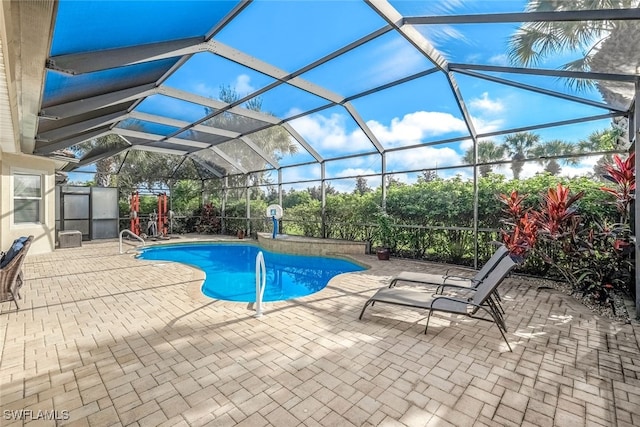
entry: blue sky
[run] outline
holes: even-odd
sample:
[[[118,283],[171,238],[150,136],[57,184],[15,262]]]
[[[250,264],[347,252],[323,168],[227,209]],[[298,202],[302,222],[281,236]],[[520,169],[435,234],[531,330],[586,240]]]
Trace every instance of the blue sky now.
[[[251,3],[213,39],[287,72],[294,72],[328,54],[386,25],[385,21],[362,1],[259,1]],[[468,131],[444,73],[438,72],[353,100],[352,104],[383,147],[389,149],[452,138],[462,138],[458,142],[390,153],[387,160],[388,171],[398,171],[462,165],[462,155],[471,145]],[[433,64],[397,33],[392,30],[300,76],[304,80],[323,87],[340,97],[348,97],[404,77],[433,68]],[[604,109],[579,104],[460,74],[453,73],[476,131],[482,133],[606,113]],[[140,29],[132,28],[137,21],[129,13],[117,23],[119,31],[134,31],[136,43],[159,41],[202,34],[209,28],[208,23],[224,15],[234,3],[195,2],[138,2],[126,3],[138,14],[148,16]],[[508,65],[507,42],[519,24],[479,25],[419,25],[415,28],[451,62],[497,65]],[[274,82],[274,78],[209,52],[202,52],[194,55],[163,83],[167,86],[218,100],[221,85],[233,87],[240,96],[246,96]],[[334,106],[289,122],[324,158],[376,151],[370,141],[343,106]],[[391,5],[406,16],[457,13],[514,12],[525,10],[526,1],[392,1]],[[328,104],[327,100],[287,84],[282,85],[260,95],[263,111],[282,119]],[[155,94],[137,106],[137,111],[188,121],[196,120],[207,114],[203,106]],[[380,172],[379,155],[327,163],[327,175],[332,178]],[[576,94],[563,80],[547,77],[486,73],[496,76],[594,100],[602,101],[596,89]],[[592,132],[609,126],[609,120],[535,131],[545,140],[560,139],[576,142]],[[95,42],[74,36],[73,30],[61,31],[57,25],[56,36],[75,41],[69,44],[53,42],[52,53],[95,49]],[[287,170],[285,180],[320,178],[317,165]],[[555,56],[536,65],[542,68],[554,68],[579,57],[578,52]],[[120,32],[111,32],[98,43],[100,48],[116,47],[128,44]],[[63,22],[68,22],[78,13],[73,2],[61,2],[60,12]],[[563,169],[569,175],[591,170],[593,160]],[[100,4],[91,8],[93,16],[110,16],[115,8]],[[282,159],[284,165],[308,161],[310,155],[303,153]],[[149,124],[147,130],[168,135],[174,128]],[[472,175],[469,168],[444,172],[445,177],[460,174],[466,177]],[[158,28],[169,16],[180,24]],[[534,174],[541,166],[532,165],[523,172],[525,176]],[[398,174],[399,179],[412,182],[416,174]],[[107,30],[94,22],[92,30]],[[501,171],[509,176],[508,167]]]

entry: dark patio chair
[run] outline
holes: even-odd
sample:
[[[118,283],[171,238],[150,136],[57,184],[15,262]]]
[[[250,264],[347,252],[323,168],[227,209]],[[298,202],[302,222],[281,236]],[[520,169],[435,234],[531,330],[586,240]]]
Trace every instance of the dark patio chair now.
[[[464,315],[481,320],[493,321],[497,326],[510,351],[512,351],[504,332],[504,321],[498,314],[497,310],[493,305],[490,297],[510,272],[518,263],[509,256],[504,256],[495,267],[476,287],[469,298],[465,298],[442,295],[434,295],[419,289],[413,288],[384,287],[378,290],[364,305],[359,317],[361,319],[367,307],[377,302],[429,310],[425,331],[427,333],[430,318],[433,311],[438,311]],[[478,311],[484,311],[490,315],[490,319],[476,316]]]
[[[20,289],[24,283],[24,276],[22,270],[22,266],[27,253],[34,238],[33,236],[29,236],[25,241],[24,238],[16,239],[10,249],[6,254],[2,262],[4,265],[0,270],[0,302],[13,301],[18,309],[20,308],[16,300],[21,299]]]

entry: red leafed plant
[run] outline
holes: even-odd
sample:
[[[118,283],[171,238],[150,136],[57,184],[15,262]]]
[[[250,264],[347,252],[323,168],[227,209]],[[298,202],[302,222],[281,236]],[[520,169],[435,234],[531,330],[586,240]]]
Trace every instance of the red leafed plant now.
[[[572,196],[570,194],[570,189],[559,182],[555,188],[549,188],[546,194],[543,195],[540,207],[540,211],[537,216],[537,224],[539,232],[553,240],[558,240],[566,237],[570,237],[575,233],[579,223],[579,218],[576,207],[573,205],[585,195],[584,190]]]
[[[529,210],[522,207],[522,202],[526,199],[526,195],[519,195],[518,190],[513,190],[510,195],[502,194],[499,195],[499,198],[502,203],[507,205],[502,209],[506,216],[515,222],[516,222]]]
[[[506,217],[503,222],[508,230],[502,229],[500,231],[504,245],[508,248],[512,256],[523,262],[526,257],[535,245],[537,232],[536,218],[537,214],[529,209],[523,207],[523,202],[526,198],[526,195],[521,195],[515,190],[508,195],[500,193],[499,198],[505,206],[502,210]]]
[[[526,211],[517,221],[511,233],[501,229],[502,239],[504,244],[509,250],[511,255],[517,258],[522,262],[535,245],[537,238],[537,226],[535,216],[537,215]]]
[[[607,173],[602,177],[615,184],[615,188],[601,187],[601,190],[614,195],[616,199],[616,206],[621,215],[621,223],[627,223],[629,212],[629,208],[631,201],[634,197],[634,192],[636,188],[635,167],[635,153],[631,153],[626,160],[622,160],[619,155],[614,155],[613,159],[615,163],[604,166]]]

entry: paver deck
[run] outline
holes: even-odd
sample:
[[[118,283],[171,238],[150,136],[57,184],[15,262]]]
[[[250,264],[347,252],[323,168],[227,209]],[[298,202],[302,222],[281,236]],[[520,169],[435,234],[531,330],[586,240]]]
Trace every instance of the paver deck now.
[[[204,273],[185,265],[135,259],[130,255],[118,255],[118,242],[108,241],[27,257],[21,311],[6,302],[0,306],[0,389],[1,425],[68,425],[87,426],[131,425],[352,426],[376,425],[387,426],[584,426],[588,425],[619,426],[640,425],[640,326],[601,319],[571,298],[553,290],[539,290],[523,279],[509,277],[501,287],[513,353],[509,352],[494,324],[441,314],[433,316],[427,336],[423,334],[426,312],[379,304],[368,308],[362,321],[357,320],[364,301],[395,273],[404,270],[435,272],[444,270],[441,265],[400,260],[380,261],[367,255],[356,258],[372,267],[367,271],[336,276],[321,293],[294,300],[266,305],[266,316],[256,320],[246,304],[212,300],[199,293]],[[59,421],[44,420],[55,414]]]

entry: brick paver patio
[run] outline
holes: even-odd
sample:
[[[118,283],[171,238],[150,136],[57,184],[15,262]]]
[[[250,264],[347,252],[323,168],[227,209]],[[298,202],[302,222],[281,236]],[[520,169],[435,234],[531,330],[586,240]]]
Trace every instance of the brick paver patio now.
[[[539,290],[523,279],[509,277],[501,287],[513,353],[508,351],[495,325],[477,320],[435,315],[427,335],[423,335],[426,313],[382,304],[368,308],[362,321],[357,319],[364,301],[399,270],[442,271],[443,266],[394,259],[385,263],[367,255],[358,259],[372,266],[371,270],[335,277],[322,292],[296,300],[266,305],[266,316],[257,320],[245,304],[211,300],[199,292],[204,273],[180,264],[138,260],[129,255],[118,255],[118,242],[110,241],[28,257],[25,269],[27,279],[20,312],[6,302],[1,304],[0,327],[1,356],[0,370],[2,425],[56,425],[42,418],[56,414],[58,425],[120,425],[365,426],[483,426],[581,426],[588,425],[621,426],[640,425],[640,329],[638,324],[621,324],[600,318],[571,298],[553,290]]]

